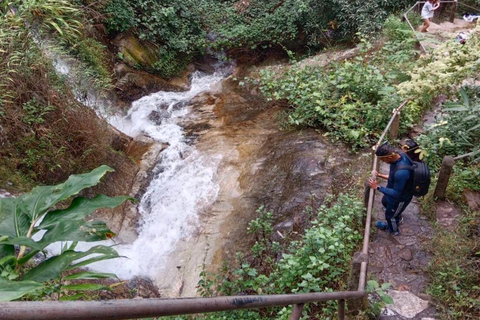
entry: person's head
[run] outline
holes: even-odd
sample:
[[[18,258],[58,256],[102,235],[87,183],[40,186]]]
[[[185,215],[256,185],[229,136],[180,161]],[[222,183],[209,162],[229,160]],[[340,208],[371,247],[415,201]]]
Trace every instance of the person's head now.
[[[412,139],[408,139],[408,138],[401,143],[401,147],[402,151],[406,153],[412,160],[416,161],[420,161],[419,157],[419,153],[415,151],[418,149],[419,149],[419,145]]]
[[[388,142],[385,142],[385,143],[377,147],[376,151],[375,153],[378,158],[382,161],[390,164],[398,160],[399,156],[398,152],[395,148],[388,144]]]

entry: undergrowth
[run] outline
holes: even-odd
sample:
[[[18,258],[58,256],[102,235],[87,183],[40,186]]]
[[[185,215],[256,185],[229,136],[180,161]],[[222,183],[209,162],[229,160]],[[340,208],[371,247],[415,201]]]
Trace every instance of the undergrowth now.
[[[272,213],[263,208],[258,209],[259,217],[249,224],[248,232],[257,239],[250,252],[237,254],[237,264],[226,263],[221,271],[213,274],[205,271],[201,274],[202,278],[197,287],[202,296],[255,294],[266,294],[324,292],[345,290],[351,258],[361,239],[362,220],[364,209],[361,201],[347,194],[340,194],[333,205],[326,203],[312,213],[313,218],[310,225],[301,237],[296,237],[292,234],[283,234],[283,238],[277,238],[273,225]],[[290,307],[255,310],[240,310],[193,317],[203,319],[288,319],[291,312]],[[331,302],[306,305],[303,314],[313,318],[327,319],[336,315],[336,302]]]
[[[435,298],[438,303],[436,304],[440,319],[480,319],[480,212],[473,212],[464,208],[459,225],[454,232],[445,229],[441,227],[436,228],[436,234],[431,244],[433,258],[432,256],[429,268],[430,278],[430,282],[427,292]]]
[[[81,25],[78,10],[67,1],[61,0],[50,0],[37,2],[22,2],[15,15],[10,14],[8,7],[0,10],[3,17],[0,21],[0,98],[0,125],[2,132],[0,139],[0,154],[2,171],[9,174],[0,176],[0,187],[11,189],[24,190],[33,183],[57,182],[64,179],[73,172],[85,171],[93,168],[105,162],[111,137],[107,127],[96,116],[93,111],[79,104],[73,96],[62,78],[57,75],[49,58],[41,47],[39,39],[51,37],[67,43],[78,42],[79,46],[87,46],[93,53],[84,60],[97,59],[93,42],[82,44]],[[26,184],[12,186],[14,182]],[[36,26],[35,30],[31,29],[32,24]]]

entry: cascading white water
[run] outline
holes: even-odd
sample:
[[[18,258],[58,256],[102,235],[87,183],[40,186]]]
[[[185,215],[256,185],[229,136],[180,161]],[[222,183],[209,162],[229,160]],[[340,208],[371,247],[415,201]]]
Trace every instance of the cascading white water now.
[[[177,123],[179,119],[187,116],[189,112],[188,101],[200,93],[209,90],[211,86],[222,79],[226,73],[207,75],[197,72],[193,76],[190,90],[186,92],[158,92],[135,101],[127,115],[122,118],[110,118],[109,122],[125,133],[131,136],[146,135],[160,142],[167,143],[168,147],[161,153],[161,157],[153,172],[154,176],[140,202],[139,209],[142,217],[138,231],[139,235],[133,244],[115,246],[119,254],[128,258],[114,261],[103,261],[90,266],[94,270],[116,273],[121,279],[128,279],[134,276],[147,276],[155,279],[166,261],[167,256],[174,248],[177,241],[194,233],[198,223],[199,213],[215,201],[219,190],[215,177],[217,167],[221,157],[205,156],[187,143],[183,130]],[[77,249],[86,249],[91,244],[80,244]]]
[[[193,234],[198,226],[199,214],[217,199],[219,188],[215,178],[217,168],[222,156],[206,156],[187,143],[183,130],[178,124],[178,120],[187,116],[189,112],[188,102],[199,93],[207,91],[232,70],[231,65],[223,66],[221,61],[214,67],[219,71],[211,76],[197,71],[192,77],[190,90],[185,92],[158,92],[135,101],[125,117],[119,113],[112,114],[112,104],[88,84],[88,80],[77,73],[79,65],[76,60],[51,51],[47,40],[37,41],[52,61],[57,73],[65,77],[78,101],[94,109],[96,113],[119,130],[132,137],[147,136],[157,141],[169,145],[162,151],[161,156],[153,172],[153,178],[139,204],[141,218],[138,229],[139,237],[131,244],[114,246],[119,254],[125,258],[99,262],[88,267],[98,271],[116,273],[121,279],[129,279],[135,276],[145,276],[158,280],[158,272],[164,265],[168,255],[174,248],[177,241]],[[98,243],[79,243],[76,250],[85,250]],[[50,252],[60,252],[61,244],[57,243],[49,247]],[[113,245],[113,241],[104,241],[105,245]],[[38,239],[43,235],[37,234]]]

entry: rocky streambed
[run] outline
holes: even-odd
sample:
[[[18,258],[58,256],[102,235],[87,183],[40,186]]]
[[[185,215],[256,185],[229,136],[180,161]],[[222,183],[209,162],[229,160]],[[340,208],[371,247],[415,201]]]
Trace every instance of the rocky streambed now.
[[[247,249],[252,243],[246,231],[249,222],[257,216],[256,209],[262,205],[273,211],[279,232],[302,229],[303,213],[306,206],[319,203],[325,194],[338,191],[341,187],[336,179],[340,179],[352,160],[343,145],[330,143],[322,134],[313,130],[281,131],[276,118],[283,108],[268,102],[255,92],[241,87],[230,77],[215,83],[207,90],[198,94],[182,107],[191,110],[176,122],[185,132],[185,142],[199,153],[209,168],[215,168],[211,179],[217,188],[205,198],[195,203],[196,217],[190,217],[184,221],[187,232],[176,239],[167,252],[162,247],[162,237],[155,241],[161,254],[166,254],[163,259],[156,260],[159,264],[148,267],[148,275],[158,287],[163,297],[195,296],[199,275],[203,268],[213,272],[221,267],[223,261],[233,259],[237,251]],[[160,225],[166,222],[160,217],[155,223],[160,230],[164,230]],[[151,110],[150,116],[158,117],[158,110]],[[154,245],[151,254],[156,255]],[[194,189],[189,192],[198,192]]]

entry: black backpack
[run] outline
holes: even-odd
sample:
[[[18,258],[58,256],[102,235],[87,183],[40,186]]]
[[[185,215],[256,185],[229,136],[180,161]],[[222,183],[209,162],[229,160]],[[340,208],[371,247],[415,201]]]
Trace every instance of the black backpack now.
[[[396,166],[394,174],[399,170],[405,169],[413,172],[412,192],[415,197],[421,197],[427,194],[430,184],[431,180],[430,171],[427,165],[423,161],[419,162],[411,160],[411,158],[406,154],[404,155],[412,162],[412,166],[406,165],[400,165]]]

